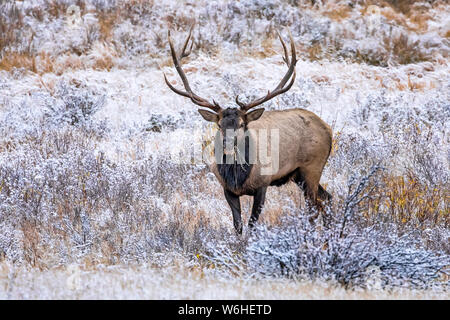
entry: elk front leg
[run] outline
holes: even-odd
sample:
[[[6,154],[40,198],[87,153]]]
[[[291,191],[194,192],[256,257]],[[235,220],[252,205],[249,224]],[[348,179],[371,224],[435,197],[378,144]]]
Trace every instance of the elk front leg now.
[[[235,229],[238,234],[242,234],[242,228],[241,211],[240,200],[239,196],[238,196],[231,192],[225,189],[224,190],[225,196],[228,203],[231,208],[233,216],[233,220]]]
[[[258,189],[257,188],[254,198],[251,217],[250,216],[249,223],[249,228],[253,228],[255,223],[256,223],[263,208],[264,204],[267,187],[263,187]]]

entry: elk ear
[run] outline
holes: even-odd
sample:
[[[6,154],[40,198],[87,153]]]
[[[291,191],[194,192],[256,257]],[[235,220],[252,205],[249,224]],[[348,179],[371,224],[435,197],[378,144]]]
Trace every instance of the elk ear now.
[[[215,122],[217,123],[219,118],[218,115],[212,112],[206,110],[200,109],[198,109],[198,111],[205,120],[211,122]]]
[[[258,120],[262,115],[265,109],[263,108],[258,108],[260,109],[256,109],[250,112],[245,115],[246,117],[246,121],[247,123],[253,121]]]

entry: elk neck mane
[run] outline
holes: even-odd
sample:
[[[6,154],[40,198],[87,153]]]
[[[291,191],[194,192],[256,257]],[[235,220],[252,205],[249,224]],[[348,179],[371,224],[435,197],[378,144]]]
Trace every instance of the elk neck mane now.
[[[230,190],[238,190],[242,188],[244,184],[247,180],[250,175],[251,170],[253,165],[249,163],[249,145],[248,140],[245,145],[245,163],[238,163],[235,158],[234,163],[228,164],[225,161],[225,154],[223,159],[222,164],[217,163],[217,169],[225,184]]]
[[[226,185],[230,190],[238,190],[242,187],[249,176],[253,165],[247,163],[243,164],[239,164],[235,162],[234,164],[217,164],[218,170],[219,173]]]

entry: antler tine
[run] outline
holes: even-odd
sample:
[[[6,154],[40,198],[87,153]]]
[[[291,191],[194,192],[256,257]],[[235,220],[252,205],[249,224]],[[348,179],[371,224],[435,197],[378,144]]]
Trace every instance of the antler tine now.
[[[281,36],[281,35],[277,29],[276,32],[277,30],[277,34],[279,38],[283,48],[284,54],[283,59],[288,66],[289,64],[289,60],[287,48],[285,43]]]
[[[297,62],[296,57],[295,44],[291,33],[289,29],[288,30],[289,36],[291,44],[291,53],[292,55],[290,63],[288,63],[289,68],[286,74],[281,81],[274,91],[281,89],[286,83],[295,71],[295,67]]]
[[[164,75],[165,82],[172,91],[182,96],[190,98],[192,102],[200,106],[212,109],[213,111],[218,112],[222,109],[213,99],[213,103],[208,102],[206,99],[202,98],[194,93],[191,88],[184,72],[180,65],[179,60],[187,56],[191,53],[193,45],[193,40],[188,52],[185,51],[188,46],[189,40],[191,40],[194,23],[191,27],[189,34],[183,46],[179,56],[176,53],[170,34],[170,30],[168,30],[168,38],[172,59],[175,67],[183,83],[186,92],[175,88],[168,80],[165,74]]]
[[[239,105],[241,109],[244,109],[245,108],[245,104],[239,101],[239,95],[237,95],[235,99],[235,102]]]
[[[181,59],[190,55],[194,42],[192,38],[192,32],[195,24],[192,24],[191,28],[190,29],[189,34],[184,44],[181,52],[180,59]],[[191,45],[188,52],[187,53],[185,52],[188,44],[190,39],[191,41]]]
[[[248,103],[242,103],[239,99],[237,95],[236,102],[244,112],[275,97],[276,96],[285,92],[289,90],[292,86],[295,81],[296,74],[295,72],[295,68],[297,61],[296,57],[295,46],[291,32],[288,29],[291,46],[291,58],[289,59],[287,47],[282,38],[279,32],[277,31],[279,37],[283,48],[284,54],[283,60],[288,66],[288,70],[285,75],[277,86],[273,91],[268,91],[267,95]],[[289,79],[291,80],[285,88],[285,86]]]

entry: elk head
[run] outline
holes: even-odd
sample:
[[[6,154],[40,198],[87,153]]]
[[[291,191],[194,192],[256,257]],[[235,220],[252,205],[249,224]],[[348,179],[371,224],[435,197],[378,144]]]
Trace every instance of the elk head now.
[[[289,90],[292,86],[295,80],[295,67],[297,62],[294,42],[289,31],[291,46],[291,58],[289,58],[287,47],[280,34],[277,32],[284,51],[283,59],[288,67],[287,72],[274,90],[270,91],[265,95],[257,99],[247,103],[242,103],[237,95],[235,101],[240,108],[228,108],[224,109],[214,100],[210,102],[194,93],[189,84],[186,76],[180,64],[181,59],[188,56],[191,53],[194,42],[192,36],[193,25],[191,28],[180,53],[176,52],[168,30],[168,38],[172,59],[175,67],[183,83],[185,91],[179,90],[172,85],[164,74],[165,81],[171,90],[178,94],[188,98],[195,104],[201,107],[212,110],[198,109],[198,111],[206,121],[213,122],[217,124],[223,138],[224,154],[234,154],[235,147],[238,141],[244,137],[247,130],[247,125],[252,121],[258,120],[264,114],[264,108],[251,109]]]

